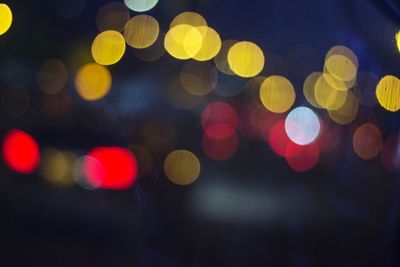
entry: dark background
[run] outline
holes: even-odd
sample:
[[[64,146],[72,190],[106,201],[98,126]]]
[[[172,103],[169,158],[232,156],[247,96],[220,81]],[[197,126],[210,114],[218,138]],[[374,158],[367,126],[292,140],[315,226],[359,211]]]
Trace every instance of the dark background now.
[[[140,62],[129,50],[121,62],[111,68],[115,86],[132,79],[149,89],[144,95],[144,108],[129,110],[133,116],[119,115],[118,123],[109,131],[99,133],[84,126],[78,118],[83,111],[96,109],[97,105],[118,109],[125,101],[115,92],[99,104],[82,103],[73,91],[73,70],[68,85],[75,108],[69,120],[58,123],[43,119],[40,112],[41,94],[35,86],[34,77],[39,66],[49,58],[67,59],[71,48],[76,42],[89,45],[97,33],[95,18],[100,7],[110,1],[88,0],[82,12],[74,19],[62,19],[54,12],[54,1],[6,1],[14,12],[13,25],[6,38],[0,37],[1,86],[17,81],[29,86],[32,102],[30,109],[20,118],[11,118],[1,112],[1,136],[11,128],[20,128],[35,136],[42,147],[49,146],[83,152],[97,145],[125,145],[140,138],[133,134],[151,117],[177,124],[178,134],[175,147],[196,151],[202,161],[202,174],[197,182],[187,187],[175,186],[164,177],[160,156],[153,171],[128,191],[85,190],[77,186],[65,188],[49,184],[37,174],[26,176],[16,174],[0,164],[0,266],[291,266],[399,266],[400,174],[385,172],[379,158],[364,162],[353,153],[351,144],[352,132],[361,122],[372,121],[378,124],[385,138],[400,130],[399,114],[386,112],[381,108],[362,109],[356,122],[344,127],[340,146],[335,153],[311,171],[301,174],[293,172],[283,160],[274,155],[265,143],[242,139],[238,151],[232,159],[224,162],[210,161],[201,151],[201,128],[184,128],[189,123],[198,124],[198,117],[175,109],[165,100],[163,87],[184,65],[166,55],[160,60],[152,63]],[[276,54],[285,58],[290,48],[302,42],[313,47],[319,56],[315,71],[322,68],[325,53],[334,45],[347,45],[358,55],[361,70],[372,71],[380,77],[387,74],[400,76],[400,56],[396,49],[394,37],[400,26],[400,4],[396,1],[368,0],[258,0],[208,0],[201,1],[162,0],[149,13],[158,19],[165,32],[172,18],[183,11],[192,10],[201,13],[224,39],[250,40],[258,44],[268,54]],[[298,95],[296,106],[307,103],[301,95],[302,79],[292,76],[288,70],[287,75],[294,84]],[[212,95],[210,99],[224,99]]]

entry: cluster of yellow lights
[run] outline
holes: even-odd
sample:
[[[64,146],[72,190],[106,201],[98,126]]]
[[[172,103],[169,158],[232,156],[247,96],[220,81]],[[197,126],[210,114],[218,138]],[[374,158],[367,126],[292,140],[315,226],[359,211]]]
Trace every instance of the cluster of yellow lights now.
[[[342,46],[335,46],[329,50],[325,58],[325,62],[323,72],[312,72],[306,79],[303,86],[303,93],[306,99],[313,107],[327,110],[329,115],[332,120],[339,124],[348,124],[354,121],[358,112],[359,104],[359,99],[354,95],[353,91],[358,75],[358,60],[356,55],[349,48]]]
[[[222,42],[218,33],[212,28],[208,26],[206,20],[200,14],[193,12],[185,12],[180,14],[172,20],[169,31],[166,34],[164,41],[165,48],[168,53],[175,58],[183,60],[192,59],[199,61],[207,61],[213,59],[220,51]]]
[[[10,8],[7,4],[1,3],[0,4],[0,35],[2,35],[6,33],[8,31],[12,24],[13,17],[12,12]]]

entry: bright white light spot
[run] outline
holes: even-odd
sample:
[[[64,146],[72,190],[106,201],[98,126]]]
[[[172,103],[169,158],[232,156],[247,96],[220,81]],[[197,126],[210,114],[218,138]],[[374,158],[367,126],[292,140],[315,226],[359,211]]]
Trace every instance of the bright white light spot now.
[[[317,115],[310,109],[306,107],[299,107],[292,110],[288,115],[285,122],[285,129],[288,136],[293,142],[299,145],[306,145],[312,143],[318,136],[320,132],[320,121]]]

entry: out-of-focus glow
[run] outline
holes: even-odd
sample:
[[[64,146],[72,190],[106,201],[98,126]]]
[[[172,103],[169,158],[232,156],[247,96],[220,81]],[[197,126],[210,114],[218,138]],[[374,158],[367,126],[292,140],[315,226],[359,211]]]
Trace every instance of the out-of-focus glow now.
[[[219,140],[221,139],[225,139],[234,134],[238,125],[238,117],[236,112],[234,108],[228,104],[223,102],[215,102],[210,104],[206,107],[202,113],[201,120],[202,127],[206,135],[211,138]]]
[[[285,78],[281,76],[270,76],[262,83],[260,91],[260,98],[263,104],[266,108],[272,112],[279,113],[283,113],[289,110],[295,101],[296,95],[294,88],[290,81]]]
[[[216,68],[211,64],[207,62],[197,62],[191,61],[186,64],[183,69],[180,75],[180,80],[183,87],[189,92],[194,95],[205,95],[209,93],[214,89],[217,84],[218,80],[218,72]]]
[[[1,104],[2,108],[9,116],[14,117],[19,117],[23,115],[29,109],[31,102],[31,98],[29,93],[27,89],[23,86],[19,84],[15,84],[4,88],[1,92]]]
[[[157,20],[151,16],[147,15],[139,15],[130,19],[126,24],[124,30],[124,37],[127,44],[134,48],[141,49],[149,47],[155,43],[159,34],[159,24]]]
[[[8,31],[12,24],[13,17],[12,12],[8,5],[3,3],[0,3],[0,35],[2,35],[6,33]]]
[[[135,56],[143,61],[150,62],[156,61],[160,59],[165,53],[164,42],[165,34],[161,30],[156,41],[149,47],[145,49],[133,49],[133,53]]]
[[[102,32],[108,30],[122,31],[130,16],[129,13],[129,9],[125,5],[120,2],[113,2],[106,4],[98,11],[96,19],[96,24],[99,31]]]
[[[89,101],[93,101],[98,100],[102,98],[107,95],[111,87],[112,82],[112,78],[110,72],[106,67],[94,63],[92,64],[88,64],[82,67],[78,72],[75,79],[75,86],[78,93],[82,98]]]
[[[173,106],[179,109],[190,110],[190,111],[197,110],[202,110],[205,105],[206,107],[207,103],[205,97],[196,95],[194,95],[188,91],[183,88],[181,83],[179,79],[173,79],[169,85],[168,86],[168,93],[167,91],[169,101],[170,101]]]
[[[270,147],[278,156],[286,158],[295,156],[300,150],[298,145],[292,142],[288,136],[287,135],[285,128],[285,122],[284,120],[280,120],[275,123],[272,127],[268,134],[267,140]]]
[[[345,91],[337,90],[328,83],[326,78],[331,74],[325,74],[325,73],[320,76],[315,84],[315,98],[318,104],[324,108],[330,110],[336,110],[343,106],[347,98],[347,91]]]
[[[83,172],[89,183],[94,185],[99,184],[100,188],[119,190],[124,190],[128,189],[133,185],[137,178],[138,170],[137,162],[134,155],[129,150],[118,147],[99,147],[92,150],[88,153],[89,158],[85,158],[83,165]]]
[[[164,170],[165,174],[170,181],[178,185],[187,185],[191,184],[196,181],[200,174],[201,168],[200,162],[196,155],[189,151],[185,150],[177,150],[170,153],[166,158],[164,162]]]
[[[316,83],[322,74],[321,72],[314,72],[310,74],[306,79],[303,86],[303,92],[306,99],[313,107],[318,108],[322,108],[322,106],[318,104],[318,103],[315,97],[315,87]]]
[[[207,61],[213,58],[217,55],[221,48],[221,43],[222,43],[219,35],[214,29],[207,26],[199,26],[201,27],[197,27],[202,36],[202,45],[201,49],[197,52],[193,59],[200,61]]]
[[[148,11],[155,7],[157,5],[158,1],[159,0],[124,0],[124,2],[128,8],[134,11],[139,12],[143,12]]]
[[[311,144],[304,146],[298,146],[291,144],[287,145],[289,146],[288,151],[293,150],[297,150],[296,153],[292,153],[295,155],[290,156],[286,156],[285,158],[290,167],[294,170],[298,172],[304,172],[309,170],[315,167],[319,161],[320,151],[319,147],[317,143],[311,143]]]
[[[207,23],[204,17],[201,15],[195,12],[192,12],[188,11],[190,12],[185,12],[181,13],[174,18],[170,24],[170,29],[178,25],[184,24],[193,26],[194,27],[208,26],[207,25]]]
[[[243,41],[235,44],[229,49],[228,56],[228,63],[232,71],[238,76],[247,78],[257,76],[262,70],[264,66],[265,61],[264,54],[260,47],[251,42]]]
[[[265,81],[266,77],[262,76],[258,76],[253,78],[249,79],[245,86],[244,95],[247,104],[251,105],[255,105],[256,107],[264,109],[264,107],[261,101],[260,96],[260,91],[262,83]]]
[[[107,30],[97,35],[92,44],[91,52],[94,59],[98,64],[105,65],[112,65],[120,61],[124,54],[126,49],[125,40],[122,34],[117,31],[111,30]]]
[[[25,174],[29,174],[33,172],[37,167],[39,163],[40,159],[40,154],[39,147],[36,141],[32,136],[25,132],[15,129],[8,132],[4,138],[3,142],[2,151],[3,159],[6,165],[11,169],[17,172]]]
[[[395,39],[396,38],[397,47],[400,53],[400,30],[396,35]]]
[[[55,59],[50,59],[45,62],[41,67],[37,75],[37,80],[38,86],[44,93],[49,94],[57,94],[63,89],[67,82],[68,76],[67,70],[65,66],[62,61]]]
[[[193,57],[201,50],[203,42],[203,38],[201,32],[197,28],[190,25],[184,24],[180,24],[170,29],[167,33],[164,41],[164,45],[167,52],[172,56],[178,59],[185,60]]]
[[[269,135],[272,128],[278,121],[282,121],[284,119],[282,114],[274,113],[264,108],[260,109],[261,108],[253,108],[253,109],[250,114],[250,125],[254,134],[263,140],[267,140]]]
[[[349,91],[345,102],[342,107],[336,110],[328,110],[329,115],[331,119],[338,123],[343,125],[351,123],[356,117],[358,112],[359,107],[359,103],[357,99],[351,91]]]
[[[231,69],[228,62],[228,53],[230,49],[233,45],[237,43],[237,41],[235,40],[226,40],[222,42],[220,51],[219,52],[214,58],[214,62],[217,68],[223,73],[229,75],[233,75],[235,74]]]
[[[320,121],[317,115],[310,109],[306,107],[299,107],[294,109],[290,112],[286,118],[285,123],[285,129],[288,136],[293,142],[299,145],[307,145],[313,142],[318,136],[320,132]]]
[[[69,152],[65,152],[57,150],[52,148],[48,148],[43,152],[42,159],[40,165],[40,172],[43,177],[48,181],[55,184],[62,185],[71,185],[74,183],[73,172],[73,166],[76,160],[76,156]]]
[[[325,61],[325,67],[324,71],[328,73],[335,79],[344,82],[351,82],[355,80],[357,76],[358,66],[358,61],[357,57],[352,50],[344,46],[335,46],[329,50],[326,56]]]
[[[222,161],[230,159],[236,152],[238,148],[239,144],[239,136],[235,132],[228,137],[224,139],[217,139],[211,138],[206,134],[203,135],[202,145],[204,153],[211,159],[218,161]]]
[[[400,79],[394,76],[388,75],[384,77],[383,77],[378,84],[376,90],[376,96],[380,105],[385,109],[392,112],[397,112],[400,108]]]
[[[353,136],[353,146],[354,150],[358,156],[365,160],[369,160],[375,158],[380,152],[382,148],[383,144],[383,139],[382,134],[378,127],[371,123],[366,123],[357,128]]]

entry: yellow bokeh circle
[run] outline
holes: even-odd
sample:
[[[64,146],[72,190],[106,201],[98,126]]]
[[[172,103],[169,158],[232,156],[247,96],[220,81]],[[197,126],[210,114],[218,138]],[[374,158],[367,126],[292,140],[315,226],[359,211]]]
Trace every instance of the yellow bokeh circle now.
[[[154,44],[158,37],[160,31],[159,24],[157,20],[151,16],[147,15],[139,15],[130,19],[125,26],[124,31],[124,37],[127,44],[134,48],[141,49],[149,47]]]
[[[94,64],[88,64],[82,67],[78,72],[75,78],[75,86],[78,94],[84,99],[90,101],[95,101],[100,99],[107,95],[111,87],[112,81],[112,77],[108,69],[104,66],[93,63]]]
[[[92,44],[92,50],[91,48],[92,55],[94,59],[98,64],[105,65],[112,65],[120,61],[125,52],[126,47],[124,38],[122,34],[116,31],[112,30],[108,30],[98,34]]]
[[[8,5],[1,3],[0,6],[0,35],[2,35],[8,31],[12,24],[13,17],[12,12]]]
[[[290,81],[285,78],[281,76],[270,76],[261,84],[260,97],[261,101],[265,107],[270,111],[276,113],[283,113],[287,111],[291,108],[294,103],[296,98],[296,94],[293,86]]]
[[[164,41],[164,46],[166,50],[169,54],[175,58],[184,60],[192,58],[201,50],[203,42],[203,38],[201,32],[197,28],[190,25],[185,24],[181,24],[174,27],[169,30],[166,35]]]
[[[336,110],[342,107],[346,101],[347,97],[347,91],[337,90],[333,87],[327,81],[327,77],[329,80],[329,74],[323,73],[318,79],[315,85],[315,98],[318,104],[322,107],[328,110]]]
[[[230,48],[228,54],[228,63],[232,71],[238,76],[247,78],[257,76],[262,70],[264,66],[265,60],[264,54],[260,47],[255,44],[251,42],[244,41],[237,43]]]
[[[176,184],[181,185],[188,185],[196,181],[200,174],[201,168],[200,162],[196,155],[189,151],[185,150],[177,150],[170,153],[165,160],[164,165],[164,170],[165,174],[170,181]]]
[[[209,27],[205,26],[199,26],[201,27],[197,27],[202,36],[202,45],[201,49],[197,52],[193,59],[200,61],[206,61],[211,59],[215,57],[219,52],[220,51],[222,42],[220,37],[218,33],[213,29]]]
[[[376,90],[376,96],[380,105],[385,109],[389,111],[394,112],[398,111],[400,108],[400,79],[394,76],[388,75],[384,77],[383,77],[378,84]]]

